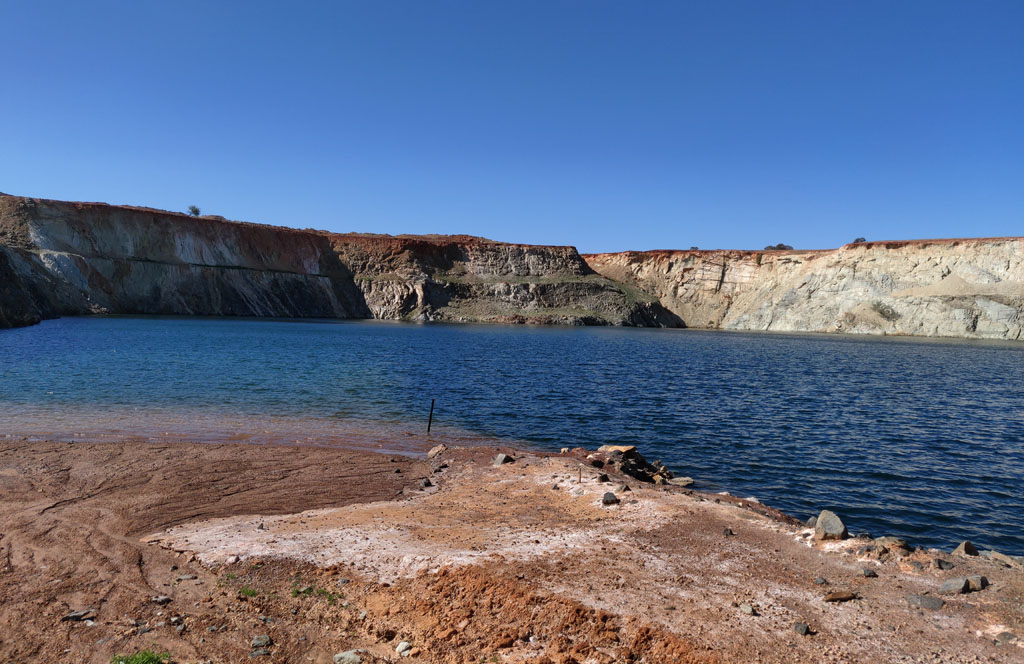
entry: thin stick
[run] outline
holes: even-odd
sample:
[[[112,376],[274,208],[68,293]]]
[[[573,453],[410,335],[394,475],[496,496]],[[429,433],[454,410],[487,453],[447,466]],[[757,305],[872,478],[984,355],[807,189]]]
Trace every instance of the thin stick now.
[[[429,415],[427,432],[430,433],[432,423],[432,419],[434,410],[434,405],[435,401],[433,398],[431,401],[430,415]]]

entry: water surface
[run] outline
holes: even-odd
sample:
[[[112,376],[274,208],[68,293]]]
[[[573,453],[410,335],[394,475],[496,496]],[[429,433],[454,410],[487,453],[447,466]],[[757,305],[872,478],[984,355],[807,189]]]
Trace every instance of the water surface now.
[[[903,535],[922,545],[950,547],[963,539],[1017,555],[1024,553],[1024,344],[835,336],[596,328],[544,328],[343,322],[99,317],[62,319],[0,333],[0,434],[89,440],[134,433],[143,437],[331,444],[349,438],[369,448],[419,449],[433,441],[423,434],[431,398],[436,399],[435,438],[465,442],[494,438],[546,449],[635,443],[648,458],[661,458],[676,472],[696,478],[700,487],[754,497],[803,519],[823,508],[837,510],[854,532]]]

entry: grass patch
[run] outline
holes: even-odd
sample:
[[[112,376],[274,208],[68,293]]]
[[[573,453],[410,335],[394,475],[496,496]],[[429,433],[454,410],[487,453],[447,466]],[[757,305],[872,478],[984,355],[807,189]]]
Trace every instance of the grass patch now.
[[[143,650],[131,655],[114,655],[111,659],[111,664],[162,664],[170,661],[170,653],[160,653],[150,650]]]
[[[257,591],[253,588],[248,586],[244,586],[239,590],[239,594],[246,597],[254,597],[257,595]]]

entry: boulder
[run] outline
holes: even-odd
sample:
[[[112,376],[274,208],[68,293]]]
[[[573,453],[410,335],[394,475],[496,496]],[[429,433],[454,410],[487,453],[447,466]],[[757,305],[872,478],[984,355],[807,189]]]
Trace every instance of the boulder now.
[[[620,501],[614,493],[610,492],[606,492],[602,498],[602,504],[607,506],[612,505],[618,504]]]
[[[958,577],[956,578],[949,579],[942,583],[938,591],[939,594],[947,595],[962,594],[970,591],[970,586],[968,580],[963,577]]]
[[[497,467],[501,466],[505,464],[514,462],[514,458],[511,456],[503,453],[499,453],[494,457],[493,462],[493,466]]]
[[[926,595],[916,594],[906,594],[905,598],[909,605],[915,608],[930,610],[939,610],[944,606],[945,602],[939,598]]]
[[[427,455],[427,459],[432,459],[436,457],[442,453],[447,449],[447,446],[443,444],[440,444],[430,449]],[[355,652],[353,651],[346,651],[349,652]]]
[[[979,553],[976,547],[969,541],[963,541],[960,545],[955,548],[952,553],[953,555],[970,556],[978,556]]]
[[[974,592],[982,590],[989,585],[988,579],[984,576],[980,575],[967,576],[967,580],[970,591]]]
[[[823,510],[819,515],[816,520],[814,539],[819,540],[841,540],[848,537],[848,532],[846,526],[836,514],[828,510]]]

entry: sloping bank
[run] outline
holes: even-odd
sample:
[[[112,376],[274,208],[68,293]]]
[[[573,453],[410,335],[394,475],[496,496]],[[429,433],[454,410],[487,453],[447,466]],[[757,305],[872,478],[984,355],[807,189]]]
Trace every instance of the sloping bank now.
[[[75,203],[0,195],[0,328],[31,324],[45,318],[96,313],[338,318],[371,318],[440,321],[608,325],[675,326],[679,321],[651,296],[596,275],[573,248],[506,244],[465,236],[396,237],[299,230],[186,215],[151,209],[93,203]]]

